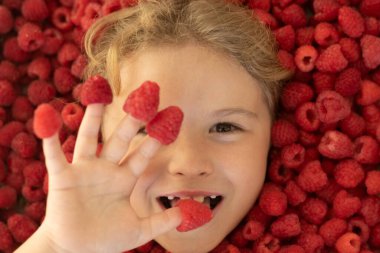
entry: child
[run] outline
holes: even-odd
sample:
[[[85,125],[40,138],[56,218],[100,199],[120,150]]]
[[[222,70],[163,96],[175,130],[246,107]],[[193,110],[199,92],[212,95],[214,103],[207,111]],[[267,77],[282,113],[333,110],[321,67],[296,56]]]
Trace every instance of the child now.
[[[101,74],[109,80],[113,90],[113,102],[107,106],[93,104],[88,106],[78,134],[72,163],[68,165],[62,152],[57,135],[43,140],[43,144],[49,176],[49,191],[45,220],[39,228],[16,252],[121,252],[135,248],[153,239],[170,252],[208,252],[214,248],[237,226],[256,200],[264,181],[267,157],[270,144],[270,130],[282,81],[290,75],[277,61],[275,42],[270,31],[255,18],[249,10],[220,0],[154,0],[141,2],[136,6],[116,12],[98,20],[86,33],[85,44],[89,60],[87,76]],[[179,106],[184,114],[181,130],[175,142],[165,146],[145,134],[142,122],[124,113],[122,107],[127,96],[147,79],[156,82],[160,85],[160,110],[171,105]],[[214,219],[200,228],[186,232],[179,232],[175,229],[181,222],[181,216],[177,207],[173,207],[179,198],[193,198],[210,206]],[[96,156],[99,126],[105,143],[100,156]]]

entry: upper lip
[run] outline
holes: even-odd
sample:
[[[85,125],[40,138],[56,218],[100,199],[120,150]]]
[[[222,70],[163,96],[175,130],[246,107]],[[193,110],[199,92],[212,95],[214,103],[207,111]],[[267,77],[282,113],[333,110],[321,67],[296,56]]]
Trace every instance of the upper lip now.
[[[187,197],[204,196],[221,196],[221,194],[216,192],[202,191],[187,190],[185,191],[181,191],[159,195],[162,197],[172,196],[179,197]]]

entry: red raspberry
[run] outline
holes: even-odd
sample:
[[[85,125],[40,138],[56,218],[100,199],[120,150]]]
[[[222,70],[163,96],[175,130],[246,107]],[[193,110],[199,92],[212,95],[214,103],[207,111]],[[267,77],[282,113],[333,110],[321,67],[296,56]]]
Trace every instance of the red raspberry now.
[[[380,24],[377,20],[376,18],[372,17],[365,17],[365,32],[363,33],[375,36],[378,36],[380,32]]]
[[[362,109],[362,115],[364,118],[364,120],[370,123],[376,123],[380,121],[380,108],[379,108],[374,104],[372,104],[368,106],[363,106]]]
[[[346,191],[344,190],[340,190],[342,191],[338,192],[333,202],[333,210],[332,210],[335,217],[345,219],[353,215],[359,211],[361,206],[361,202],[359,198],[353,196]]]
[[[277,252],[280,248],[280,243],[279,239],[268,233],[265,234],[257,240],[255,242],[253,248],[253,252]]]
[[[191,199],[180,199],[176,204],[180,209],[182,217],[182,223],[176,228],[180,232],[184,232],[195,229],[209,222],[212,218],[212,212],[210,208],[206,205]]]
[[[298,144],[291,144],[282,148],[281,153],[281,160],[283,164],[286,168],[296,168],[301,165],[304,161],[305,152],[305,148],[302,145]]]
[[[5,80],[0,80],[0,106],[10,106],[15,100],[17,96],[17,93],[13,86],[9,81]]]
[[[230,234],[228,237],[229,240],[232,244],[241,248],[242,248],[248,245],[248,240],[245,238],[244,237],[243,231],[245,227],[246,227],[249,222],[245,223],[244,228],[242,225],[237,226]],[[262,229],[264,228],[262,224],[258,223],[262,228]],[[251,233],[251,231],[247,231],[249,232],[247,233]],[[247,229],[249,230],[249,228]]]
[[[281,191],[279,187],[272,183],[266,183],[263,188],[260,197],[259,201],[259,205],[263,212],[268,215],[275,216],[279,216],[285,213],[287,206],[287,198],[285,193]]]
[[[300,209],[299,209],[302,216],[307,222],[318,225],[322,223],[327,214],[328,208],[327,204],[323,200],[316,198],[315,198],[310,197],[306,199],[306,201],[301,204]]]
[[[336,166],[334,173],[334,177],[335,179],[338,184],[345,188],[355,188],[360,183],[363,181],[365,175],[362,166],[356,161],[352,159],[346,159],[348,160],[343,160],[339,162]]]
[[[73,25],[70,18],[71,16],[71,10],[68,8],[62,6],[55,9],[52,15],[52,24],[57,28],[63,31],[67,31],[71,29]]]
[[[370,244],[375,248],[380,248],[380,224],[378,224],[373,227],[372,227],[371,231]]]
[[[10,170],[10,172],[15,173],[22,173],[22,172],[27,165],[31,162],[31,159],[27,159],[23,158],[18,154],[14,152],[11,152],[7,158],[7,162]]]
[[[281,20],[286,24],[292,25],[294,28],[305,27],[307,23],[307,19],[306,14],[303,8],[298,5],[293,3],[282,10],[281,15]]]
[[[18,63],[22,63],[28,61],[30,57],[31,56],[29,52],[26,52],[22,50],[18,44],[17,39],[17,37],[11,37],[6,40],[3,44],[3,55],[5,59]]]
[[[339,38],[339,36],[338,32],[335,27],[331,24],[326,22],[321,22],[315,27],[315,31],[314,38],[315,40],[318,44],[319,45],[323,47],[329,46],[338,42]]]
[[[308,147],[313,147],[317,145],[320,141],[320,137],[319,135],[308,132],[301,130],[298,132],[300,133],[299,137],[299,141],[303,146]],[[318,154],[318,150],[316,150],[317,152]]]
[[[74,43],[70,42],[65,42],[58,52],[57,58],[59,63],[62,65],[66,66],[70,64],[81,54],[80,50]]]
[[[348,227],[348,231],[351,232],[352,232],[360,236],[361,241],[364,243],[368,241],[369,237],[369,226],[365,223],[363,219],[359,217],[354,217],[349,220]]]
[[[335,247],[339,253],[359,253],[360,249],[361,243],[360,237],[356,234],[351,232],[348,232],[339,237],[335,244]]]
[[[8,173],[5,183],[10,186],[14,188],[18,191],[20,191],[22,187],[23,183],[23,178],[22,174],[18,173]]]
[[[102,7],[102,14],[105,16],[111,13],[121,9],[122,8],[121,3],[119,0],[106,0]]]
[[[49,11],[47,6],[44,0],[24,0],[22,4],[21,9],[22,14],[27,20],[34,21],[42,21],[48,17],[49,15]]]
[[[314,192],[318,191],[322,189],[327,185],[328,181],[326,173],[322,170],[321,163],[317,160],[307,163],[305,166],[301,171],[297,178],[296,179],[297,184],[305,191],[308,192]]]
[[[340,159],[347,158],[352,156],[354,151],[353,148],[353,144],[347,135],[344,134],[338,131],[332,130],[330,130],[325,133],[321,140],[319,145],[318,146],[318,151],[324,156],[333,159]]]
[[[319,71],[326,72],[330,72],[334,73],[338,72],[342,70],[347,66],[348,62],[346,58],[344,56],[341,50],[341,46],[338,44],[333,44],[323,51],[318,58],[316,62],[316,66]]]
[[[323,249],[324,245],[324,242],[322,237],[318,234],[310,232],[305,232],[300,235],[297,240],[298,245],[300,245],[307,253],[310,252],[319,252]]]
[[[369,80],[363,80],[361,83],[361,89],[357,97],[356,98],[356,102],[360,105],[369,105],[374,103],[380,100],[380,85],[376,84],[376,83]]]
[[[270,179],[275,183],[281,184],[286,182],[292,177],[293,177],[292,173],[289,169],[284,166],[283,165],[282,161],[280,156],[277,156],[272,159],[271,158],[270,164],[268,170],[268,174]]]
[[[45,81],[41,80],[36,80],[32,82],[31,82],[27,89],[27,93],[29,99],[33,105],[37,105],[51,101],[55,96],[56,95],[56,91],[54,87],[49,83]]]
[[[243,231],[242,233],[244,238],[247,240],[254,241],[256,240],[263,235],[265,229],[264,225],[260,222],[253,220],[249,220],[244,226]]]
[[[39,79],[46,80],[48,80],[50,76],[52,66],[48,58],[44,57],[37,57],[29,64],[27,70],[28,76],[33,78],[36,77]]]
[[[338,16],[338,20],[339,24],[342,29],[342,31],[350,37],[353,38],[359,38],[363,34],[365,27],[364,23],[364,19],[359,12],[355,9],[351,7],[347,6],[342,6],[339,10]]]
[[[7,147],[10,147],[13,139],[18,133],[24,130],[24,124],[20,123],[22,122],[14,121],[10,121],[10,122],[6,124],[2,127],[0,129],[0,145]]]
[[[106,104],[110,104],[112,101],[112,91],[110,86],[107,80],[101,76],[99,75],[95,75],[86,80],[83,84],[81,90],[81,96],[80,94],[81,103],[85,106],[89,106],[87,105],[97,103]]]
[[[322,224],[319,229],[319,233],[323,238],[326,245],[330,247],[334,246],[337,239],[347,231],[348,225],[346,221],[342,219],[335,218],[331,218],[331,219]]]
[[[53,28],[47,28],[47,29],[43,31],[45,39],[45,44],[41,47],[40,51],[47,55],[52,55],[56,53],[60,48],[64,41],[63,36],[59,31]]]
[[[313,90],[307,84],[299,82],[289,82],[284,88],[281,97],[281,103],[283,107],[287,110],[294,110],[300,105],[311,100],[313,97]]]
[[[18,243],[22,243],[28,239],[37,229],[38,227],[36,223],[28,217],[24,215],[20,214],[14,214],[8,218],[7,223],[8,227],[12,234],[14,238]]]
[[[326,90],[319,94],[316,100],[316,105],[320,121],[324,123],[334,123],[348,116],[351,112],[351,107],[349,102],[337,92],[329,90]]]
[[[76,140],[76,136],[74,135],[70,135],[70,137],[69,135],[65,141],[64,141],[62,145],[62,149],[64,153],[73,153],[74,151],[75,144]]]
[[[305,253],[305,250],[300,246],[296,244],[292,244],[294,245],[289,245],[281,247],[281,249],[276,253]]]
[[[362,58],[363,56],[365,66],[370,69],[376,69],[380,64],[380,57],[377,56],[380,55],[380,38],[376,36],[370,35],[365,35],[361,38],[360,43],[362,51]]]
[[[380,183],[379,185],[380,179],[380,171],[376,170],[370,170],[372,171],[368,171],[366,177],[365,181],[365,185],[367,189],[367,193],[370,195],[375,195],[380,193]]]
[[[313,3],[314,15],[314,19],[319,22],[324,21],[332,21],[336,19],[338,15],[338,12],[340,7],[339,3],[334,0],[314,0]]]
[[[360,11],[363,15],[377,17],[375,18],[380,18],[380,2],[377,0],[362,0],[360,6]]]
[[[282,147],[293,143],[297,141],[298,137],[298,131],[296,127],[291,123],[288,121],[284,119],[279,119],[274,122],[271,132],[271,137],[273,146],[278,147]]]
[[[254,16],[265,25],[269,26],[271,30],[272,29],[273,30],[278,28],[278,23],[276,18],[275,18],[269,13],[261,9],[256,9],[258,8],[254,9],[253,10]]]
[[[88,30],[91,25],[95,22],[97,18],[102,16],[101,9],[101,5],[97,3],[93,2],[89,2],[85,7],[84,11],[84,15],[81,17],[80,22],[81,27],[84,31]]]
[[[12,83],[16,83],[19,80],[20,76],[20,72],[16,66],[12,62],[5,60],[4,60],[0,62],[0,79],[4,79]]]
[[[373,164],[379,162],[380,156],[379,158],[379,153],[380,149],[378,143],[373,137],[364,135],[359,137],[354,141],[354,159],[363,164]]]
[[[303,45],[298,48],[297,49],[295,53],[295,63],[301,72],[309,72],[313,70],[318,56],[318,53],[316,49],[311,45]]]
[[[17,194],[16,190],[12,187],[6,185],[1,187],[0,188],[0,208],[4,209],[8,209],[13,207],[16,204],[17,200]]]
[[[345,58],[350,62],[355,62],[359,60],[361,56],[361,52],[359,44],[353,39],[344,37],[339,42],[340,47],[341,45],[341,50]]]
[[[76,131],[78,130],[82,120],[84,116],[84,112],[83,108],[79,105],[75,103],[70,103],[65,105],[61,112],[61,116],[64,124],[72,131]]]
[[[44,163],[40,161],[33,161],[26,166],[23,171],[24,179],[24,184],[28,186],[36,187],[40,187],[43,185],[43,181],[46,173],[46,168]]]
[[[0,222],[0,250],[6,252],[11,252],[10,250],[12,249],[14,245],[14,241],[12,236],[7,226],[2,222]]]
[[[50,137],[56,133],[58,132],[62,125],[62,120],[58,111],[57,111],[49,104],[40,104],[35,111],[33,126],[36,136],[37,136],[42,139],[42,138],[46,138]]]
[[[295,114],[295,120],[299,127],[306,131],[315,131],[319,128],[320,124],[320,120],[319,120],[317,108],[314,102],[307,102],[297,107]]]
[[[277,55],[279,61],[283,67],[287,69],[293,73],[296,69],[295,63],[294,62],[293,55],[290,53],[284,50],[282,50],[280,49]]]
[[[43,191],[47,196],[48,192],[48,174],[46,173],[44,178],[43,185]]]
[[[326,90],[332,90],[334,86],[335,80],[335,75],[327,73],[320,72],[316,71],[317,72],[314,72],[312,76],[313,80],[313,85],[316,92],[318,94]]]
[[[290,205],[295,206],[296,206],[302,203],[306,200],[307,196],[305,192],[292,180],[290,180],[291,181],[288,181],[286,186],[284,189],[284,193],[287,195],[287,199]]]
[[[179,133],[183,118],[183,113],[179,107],[175,106],[170,106],[160,111],[156,115],[146,126],[146,130],[149,136],[159,140],[162,144],[167,145],[175,141]]]
[[[14,20],[11,12],[8,8],[4,6],[0,6],[0,34],[5,34],[11,31],[13,27]]]
[[[35,221],[39,223],[41,223],[41,222],[45,215],[46,205],[47,204],[43,201],[39,201],[41,202],[36,202],[30,203],[25,206],[24,213],[29,217]]]
[[[296,31],[296,44],[299,46],[312,44],[312,43],[314,39],[314,27],[301,27],[303,28],[298,28]]]
[[[259,205],[254,205],[247,215],[247,219],[250,220],[258,221],[260,223],[264,225],[264,227],[268,226],[272,219],[272,217],[263,212]]]
[[[360,71],[355,68],[348,68],[344,70],[338,75],[338,76],[336,80],[335,87],[335,91],[346,97],[355,95],[356,93],[360,91],[361,85],[360,86],[361,80],[361,75]]]
[[[17,40],[19,45],[21,49],[27,52],[35,51],[41,47],[44,43],[44,35],[40,27],[32,23],[25,23],[21,28],[18,34]]]
[[[29,202],[44,201],[46,200],[46,196],[44,192],[43,191],[42,187],[37,187],[25,185],[23,185],[21,191],[22,196]]]
[[[278,43],[280,48],[289,52],[290,52],[293,50],[295,43],[295,32],[294,28],[290,25],[286,25],[274,31],[274,34]]]
[[[54,84],[56,88],[59,93],[64,94],[71,92],[76,82],[76,80],[74,76],[71,73],[70,69],[66,67],[60,67],[54,70]]]
[[[142,121],[147,122],[153,119],[157,112],[158,107],[159,103],[159,87],[157,83],[150,81],[144,81],[139,88],[131,92],[128,97],[124,104],[123,109],[125,112],[130,114],[134,117]]]
[[[71,71],[72,75],[73,75],[79,79],[82,79],[84,70],[87,64],[87,58],[83,55],[79,55],[74,61],[71,66]]]
[[[247,5],[250,9],[257,9],[255,8],[261,9],[267,12],[269,12],[271,7],[271,1],[267,0],[264,1],[260,0],[248,0]]]
[[[290,214],[286,214],[276,219],[271,225],[270,230],[272,234],[276,237],[281,238],[287,238],[296,236],[301,233],[301,227],[298,215],[296,214],[292,213]]]
[[[34,157],[37,152],[37,142],[33,135],[23,132],[19,132],[13,139],[11,143],[11,147],[13,151],[21,157],[24,158],[30,158]]]

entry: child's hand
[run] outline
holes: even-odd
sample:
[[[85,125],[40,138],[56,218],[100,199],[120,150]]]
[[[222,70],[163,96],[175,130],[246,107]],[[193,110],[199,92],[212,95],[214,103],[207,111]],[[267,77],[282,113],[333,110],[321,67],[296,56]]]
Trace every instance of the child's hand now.
[[[178,208],[172,208],[151,217],[139,218],[131,207],[129,200],[130,194],[138,177],[143,171],[151,158],[160,147],[160,142],[148,136],[140,146],[125,158],[130,142],[139,129],[141,122],[128,115],[124,118],[111,137],[104,145],[100,157],[96,156],[98,137],[104,106],[100,104],[89,104],[78,133],[72,164],[68,163],[62,151],[57,134],[51,137],[43,139],[43,148],[49,176],[49,189],[45,219],[41,226],[47,236],[52,248],[66,252],[120,252],[137,247],[151,240],[155,237],[177,227],[181,222],[181,215]]]

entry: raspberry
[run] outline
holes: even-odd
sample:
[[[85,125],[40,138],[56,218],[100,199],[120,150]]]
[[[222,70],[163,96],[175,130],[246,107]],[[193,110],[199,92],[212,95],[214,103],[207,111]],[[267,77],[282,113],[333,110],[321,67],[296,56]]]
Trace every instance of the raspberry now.
[[[334,123],[342,119],[343,119],[349,115],[351,111],[351,107],[348,101],[338,93],[334,91],[326,90],[319,94],[316,100],[316,105],[320,121],[324,123]]]
[[[377,0],[362,0],[360,6],[360,12],[365,15],[368,16],[372,16],[378,18],[380,18],[380,2]]]
[[[319,233],[323,238],[326,245],[330,247],[334,246],[337,239],[347,231],[348,225],[346,221],[342,219],[336,218],[332,218],[323,224],[322,224],[319,229]]]
[[[139,88],[131,92],[127,98],[123,107],[123,110],[127,113],[131,114],[134,117],[142,121],[147,122],[153,119],[157,112],[158,107],[159,103],[159,87],[157,83],[150,81],[146,81],[141,84]]]
[[[71,66],[71,71],[72,75],[73,75],[79,79],[82,79],[84,70],[87,64],[87,58],[83,55],[79,55],[74,61]]]
[[[17,63],[22,63],[28,61],[30,57],[31,56],[29,52],[26,52],[22,50],[19,46],[17,41],[17,37],[11,37],[6,40],[3,44],[3,54],[4,58]]]
[[[277,252],[280,248],[280,243],[279,239],[268,233],[265,234],[257,240],[255,242],[253,248],[253,252]]]
[[[370,104],[372,105],[364,106],[362,108],[362,115],[364,118],[364,120],[370,123],[376,123],[380,121],[380,108],[379,108],[374,104]]]
[[[360,238],[363,243],[368,241],[369,237],[369,226],[365,223],[363,219],[358,217],[353,217],[355,218],[351,218],[348,224],[348,231],[352,232],[360,236]]]
[[[372,17],[366,17],[365,20],[365,32],[363,33],[375,36],[378,36],[380,32],[380,25],[377,20],[376,18]]]
[[[339,42],[340,47],[341,45],[341,50],[345,58],[350,62],[354,62],[358,61],[361,56],[361,52],[359,44],[353,39],[344,37]]]
[[[268,170],[268,174],[270,179],[275,183],[281,184],[286,182],[292,177],[292,173],[289,169],[284,166],[283,165],[282,161],[280,156],[277,156],[271,160]]]
[[[334,175],[336,182],[340,185],[345,188],[355,188],[358,184],[362,182],[364,178],[364,171],[362,167],[359,163],[352,159],[346,159],[348,160],[343,160],[339,162],[336,166],[334,173]]]
[[[276,147],[282,147],[293,143],[297,141],[298,137],[298,133],[297,129],[293,124],[286,120],[283,119],[279,119],[274,122],[271,132],[272,145]]]
[[[332,210],[335,217],[345,219],[353,215],[359,211],[361,206],[361,202],[359,198],[353,196],[346,191],[342,190],[337,193],[337,194],[334,199],[333,204],[333,210]]]
[[[10,186],[14,188],[18,191],[20,191],[22,187],[23,183],[23,178],[22,174],[18,173],[19,174],[13,173],[8,173],[5,183]]]
[[[40,187],[43,185],[43,181],[46,173],[46,168],[43,162],[39,161],[33,161],[26,166],[23,171],[24,179],[25,179],[24,184],[28,186],[36,187]]]
[[[294,110],[300,105],[311,100],[313,97],[313,90],[307,84],[299,82],[292,82],[290,83],[289,83],[284,87],[283,92],[281,96],[281,103],[283,107],[287,110]]]
[[[71,13],[70,9],[62,6],[55,9],[52,15],[52,22],[55,27],[63,31],[66,31],[71,29],[73,25],[70,18],[71,14]]]
[[[301,130],[300,129],[299,141],[303,146],[308,147],[313,147],[317,145],[320,141],[320,137],[319,135],[308,132]],[[317,152],[318,154],[318,150],[316,150]]]
[[[18,81],[20,77],[20,72],[17,68],[12,62],[5,60],[4,60],[0,62],[0,79],[4,79],[12,83],[14,83]]]
[[[268,215],[275,216],[279,216],[285,213],[287,206],[287,198],[285,193],[281,191],[281,189],[274,184],[272,183],[266,183],[263,188],[259,199],[259,205],[263,212]]]
[[[269,26],[271,30],[272,29],[273,30],[278,28],[278,24],[277,19],[273,17],[270,13],[267,12],[262,10],[263,9],[259,9],[255,8],[257,9],[253,9],[254,16],[262,23],[265,25]]]
[[[271,7],[271,1],[267,0],[264,1],[260,0],[249,0],[247,4],[247,6],[251,9],[257,9],[255,8],[261,9],[267,12],[269,12]]]
[[[45,44],[41,47],[40,51],[47,55],[52,55],[56,53],[60,48],[64,41],[63,36],[59,31],[53,28],[47,28],[47,29],[43,31],[45,39]]]
[[[101,5],[97,3],[93,2],[89,2],[85,7],[84,11],[84,15],[81,17],[80,22],[81,27],[84,31],[88,30],[91,25],[95,22],[97,18],[102,16],[101,9]]]
[[[359,253],[360,249],[361,243],[360,237],[356,234],[351,232],[348,232],[339,237],[335,244],[335,247],[339,253]]]
[[[109,104],[111,103],[113,98],[112,95],[112,91],[110,86],[107,80],[101,76],[99,75],[95,75],[86,80],[83,84],[81,90],[80,98],[81,102],[84,106],[88,106],[90,104],[98,103],[105,104]]]
[[[297,107],[295,114],[295,120],[299,127],[306,131],[315,131],[319,128],[320,124],[320,120],[319,119],[316,105],[312,102],[307,102]]]
[[[62,125],[62,120],[58,112],[49,104],[44,103],[44,104],[39,105],[35,111],[34,118],[33,126],[36,136],[37,136],[42,139],[42,138],[46,138],[50,137],[56,133],[58,132]]]
[[[15,100],[17,96],[17,93],[13,86],[9,81],[5,80],[0,80],[0,106],[10,106]]]
[[[27,91],[28,97],[31,102],[33,105],[37,105],[51,101],[55,96],[56,92],[55,88],[51,84],[46,81],[40,80],[36,80],[32,82],[28,85]]]
[[[23,158],[30,158],[34,157],[37,152],[37,142],[33,135],[23,132],[19,132],[13,139],[11,143],[11,147],[16,154]]]
[[[319,235],[315,233],[309,232],[305,232],[300,235],[297,240],[298,245],[300,245],[305,251],[306,252],[320,252],[324,246],[324,242],[322,237]]]
[[[44,192],[43,191],[42,187],[35,187],[33,186],[23,185],[21,191],[23,197],[29,202],[44,201],[46,200],[46,196]]]
[[[361,85],[360,86],[361,80],[361,75],[360,71],[354,68],[348,68],[344,70],[338,75],[338,76],[336,80],[335,87],[335,91],[346,97],[355,95],[356,93],[360,91]]]
[[[119,0],[106,0],[102,7],[102,13],[104,16],[121,9],[122,8],[121,3]]]
[[[6,252],[10,251],[13,246],[14,246],[14,241],[12,236],[7,226],[2,222],[0,222],[0,250]]]
[[[46,203],[42,201],[40,202],[36,202],[30,203],[25,206],[24,213],[29,217],[35,221],[39,223],[41,222],[45,215],[46,205]]]
[[[380,85],[376,84],[376,83],[369,80],[363,80],[361,83],[361,89],[357,97],[356,98],[356,102],[360,105],[369,105],[374,103],[380,100]]]
[[[296,168],[301,165],[304,161],[305,152],[305,148],[302,145],[298,144],[291,144],[282,148],[281,153],[281,160],[283,164],[286,168]]]
[[[22,122],[14,121],[10,121],[10,122],[6,124],[2,127],[0,129],[0,145],[7,147],[10,147],[13,139],[18,133],[24,130],[24,124],[20,123]]]
[[[350,37],[353,38],[359,38],[363,34],[365,27],[364,19],[363,18],[359,12],[355,9],[351,7],[347,6],[344,6],[339,9],[338,18],[338,20],[339,24],[342,29],[342,31]]]
[[[314,39],[314,31],[315,31],[314,27],[301,27],[303,28],[298,28],[296,31],[296,44],[299,46],[312,44],[312,43]]]
[[[287,69],[293,73],[295,71],[296,67],[294,62],[293,55],[290,53],[284,50],[282,50],[280,49],[277,55],[279,61],[282,66]]]
[[[371,230],[370,244],[375,248],[379,248],[380,246],[380,224],[378,224],[374,226]]]
[[[70,69],[66,67],[60,67],[54,70],[54,84],[56,88],[59,93],[64,94],[71,92],[76,82],[76,80],[74,76],[71,73]]]
[[[25,51],[28,52],[36,51],[38,49],[44,44],[44,39],[45,39],[42,31],[40,27],[32,23],[25,23],[21,28],[18,34],[17,40],[20,48]]]
[[[32,21],[42,21],[48,17],[49,15],[49,11],[47,6],[44,0],[24,0],[22,4],[21,9],[22,14],[25,18],[26,19]]]
[[[4,6],[0,6],[0,34],[5,34],[11,31],[13,27],[14,20],[11,12],[8,8]]]
[[[300,246],[296,244],[292,244],[294,245],[289,245],[282,247],[281,248],[277,253],[305,253],[305,250]]]
[[[289,52],[290,52],[293,50],[295,43],[295,32],[294,28],[290,25],[286,25],[274,31],[274,34],[278,43],[280,48]]]
[[[84,112],[83,108],[79,105],[75,103],[70,103],[65,105],[61,112],[61,116],[64,124],[72,131],[76,131],[78,130],[82,120],[84,116]]]
[[[352,156],[354,152],[353,148],[353,144],[347,135],[344,134],[338,131],[332,130],[330,130],[325,133],[321,140],[319,145],[318,146],[318,151],[324,156],[333,159],[340,159],[347,158]]]
[[[265,229],[264,225],[260,222],[254,220],[250,220],[244,225],[243,232],[243,237],[247,240],[253,241],[258,239],[259,237],[263,235]]]
[[[365,181],[365,185],[367,189],[367,193],[370,195],[375,195],[380,193],[380,183],[379,185],[380,179],[380,171],[376,170],[370,170],[372,171],[368,171],[366,177]]]
[[[250,220],[258,221],[260,223],[264,225],[264,227],[268,225],[271,221],[272,217],[263,212],[259,205],[254,205],[252,209],[251,209],[247,215],[247,219]]]
[[[249,220],[244,226],[244,227],[239,225],[232,231],[228,237],[229,240],[232,244],[241,248],[247,246],[248,242],[249,241],[245,238],[244,237],[244,230],[247,226],[249,222]],[[247,228],[248,235],[252,232],[248,226],[248,230]],[[264,228],[263,225],[257,222],[257,225],[258,223],[261,227],[263,231]]]
[[[341,46],[338,44],[333,44],[323,51],[319,56],[316,62],[316,66],[319,71],[335,73],[340,71],[344,69],[348,65],[348,61],[347,60],[344,56],[341,50]]]
[[[76,59],[81,53],[79,49],[75,44],[70,42],[66,42],[60,49],[58,52],[57,58],[59,63],[62,65],[66,66],[68,65]]]
[[[281,11],[281,20],[286,24],[291,25],[295,28],[303,27],[306,26],[307,22],[306,14],[303,8],[296,4],[291,4]]]
[[[292,180],[290,180],[291,181],[288,181],[286,186],[284,189],[284,193],[287,195],[287,199],[290,205],[295,206],[296,206],[302,203],[306,200],[307,196],[305,192]]]
[[[299,209],[302,216],[306,221],[311,223],[317,225],[321,224],[324,220],[327,214],[328,208],[327,204],[323,200],[316,198],[308,197],[305,202],[301,204],[300,209]]]
[[[286,214],[276,219],[271,225],[270,230],[272,234],[276,237],[281,238],[287,238],[296,236],[301,233],[301,228],[299,218],[297,214],[290,213],[292,214]]]
[[[313,0],[314,18],[315,20],[320,22],[323,21],[332,21],[336,19],[338,15],[338,12],[340,7],[339,3],[334,0],[315,0],[314,2]]]
[[[37,229],[38,227],[36,223],[28,217],[24,215],[20,214],[14,214],[8,218],[7,223],[8,227],[14,238],[17,242],[22,243],[28,239]]]
[[[0,208],[4,209],[8,209],[12,207],[16,204],[17,198],[17,193],[15,189],[9,186],[5,185],[0,188]]]
[[[80,20],[83,15],[84,15],[84,11],[86,6],[90,1],[91,0],[82,0],[80,1],[76,1],[75,0],[74,5],[72,8],[72,12],[71,19],[74,24],[79,26],[80,24]]]
[[[334,86],[335,80],[335,75],[327,73],[320,72],[316,71],[317,72],[314,72],[312,76],[313,80],[313,85],[316,92],[318,94],[326,90],[332,90]]]
[[[52,66],[48,58],[44,57],[37,57],[29,64],[27,70],[28,76],[33,78],[36,77],[39,79],[46,80],[48,80],[50,76]]]
[[[363,56],[365,66],[370,69],[376,69],[380,64],[380,57],[377,56],[380,54],[380,38],[372,35],[365,35],[361,38],[360,43],[362,51],[362,58]]]
[[[180,209],[182,217],[182,223],[177,227],[177,231],[184,232],[195,229],[209,222],[212,218],[212,212],[210,208],[206,205],[191,199],[180,199],[176,204]]]
[[[379,150],[380,150],[378,142],[373,138],[373,137],[364,135],[359,137],[354,141],[354,159],[363,164],[373,164],[379,162]]]
[[[329,46],[338,42],[339,38],[339,36],[338,32],[334,26],[332,24],[324,22],[320,22],[315,28],[314,40],[321,46],[324,47]]]
[[[147,124],[146,129],[149,136],[159,140],[162,144],[167,145],[173,142],[177,137],[179,133],[183,118],[183,113],[179,107],[175,106],[170,106],[158,112],[154,118]]]
[[[296,179],[297,184],[305,191],[308,192],[314,192],[318,191],[322,189],[327,185],[328,181],[326,173],[322,170],[321,163],[317,160],[307,163],[305,166],[301,171],[297,178]]]
[[[309,45],[303,45],[298,48],[297,49],[295,53],[295,63],[301,72],[309,72],[313,70],[318,56],[318,52],[317,51],[313,46]]]

